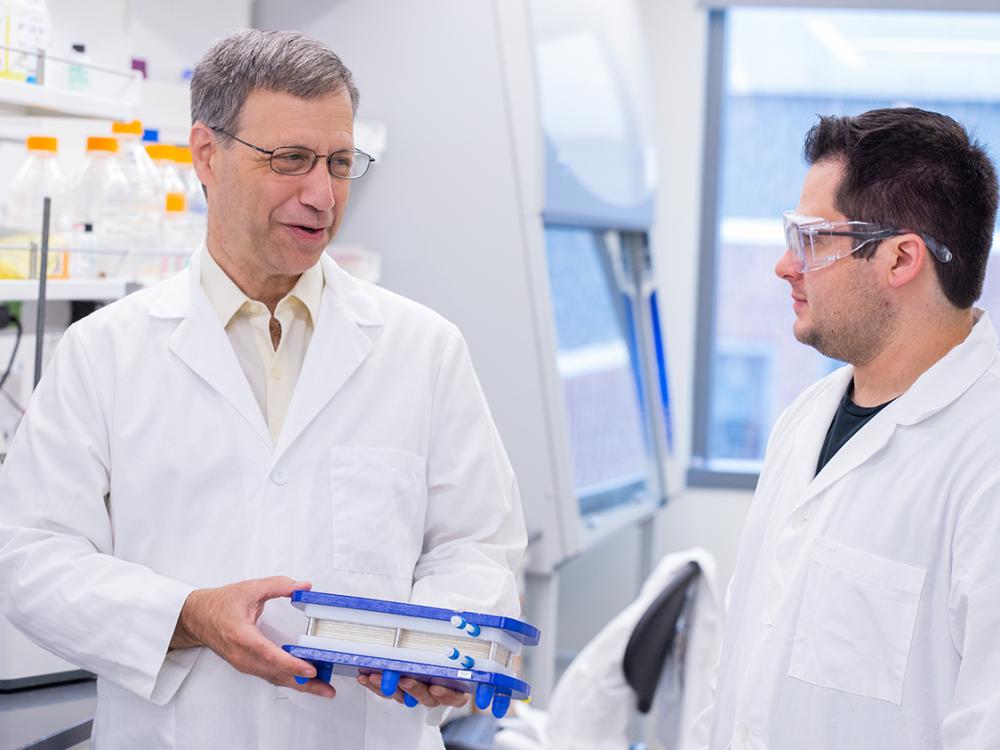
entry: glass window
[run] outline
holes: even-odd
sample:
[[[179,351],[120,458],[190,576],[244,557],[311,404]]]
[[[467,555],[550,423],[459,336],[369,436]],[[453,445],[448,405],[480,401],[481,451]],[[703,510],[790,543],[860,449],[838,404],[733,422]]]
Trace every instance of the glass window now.
[[[786,284],[774,275],[773,266],[784,251],[780,213],[796,206],[806,168],[801,156],[804,136],[820,114],[858,114],[873,108],[902,105],[923,107],[950,115],[970,129],[996,160],[1000,147],[1000,15],[934,12],[764,8],[734,8],[726,13],[718,208],[716,236],[715,323],[707,416],[706,445],[700,446],[708,470],[758,469],[774,419],[800,392],[838,365],[795,340],[790,329],[794,319]],[[1000,263],[994,258],[988,271],[985,293],[979,304],[1000,320]]]
[[[618,288],[602,235],[589,229],[550,227],[545,230],[550,285],[558,342],[558,368],[563,384],[574,471],[574,483],[583,513],[596,512],[634,499],[649,490],[647,443],[634,352],[632,323]]]

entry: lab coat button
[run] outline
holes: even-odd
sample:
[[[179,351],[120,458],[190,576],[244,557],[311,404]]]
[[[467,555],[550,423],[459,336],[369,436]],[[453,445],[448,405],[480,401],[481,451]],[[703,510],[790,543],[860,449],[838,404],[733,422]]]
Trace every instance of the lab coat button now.
[[[287,483],[288,479],[287,473],[280,469],[273,471],[271,478],[273,482],[278,485],[284,485]]]

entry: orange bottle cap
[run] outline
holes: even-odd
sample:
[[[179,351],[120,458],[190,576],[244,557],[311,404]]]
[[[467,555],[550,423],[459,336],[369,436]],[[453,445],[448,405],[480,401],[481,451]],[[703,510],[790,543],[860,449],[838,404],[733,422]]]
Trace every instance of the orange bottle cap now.
[[[118,152],[118,142],[115,138],[109,137],[103,137],[93,136],[87,138],[87,151],[95,151]]]
[[[151,159],[156,160],[173,160],[175,147],[167,144],[146,144],[146,150]]]
[[[54,137],[42,136],[29,136],[26,141],[28,150],[37,151],[42,151],[57,152],[58,144],[58,139]]]
[[[176,212],[182,212],[186,210],[186,198],[183,193],[171,192],[166,193],[166,211],[171,213]]]
[[[141,121],[137,120],[134,120],[130,122],[116,122],[112,124],[112,132],[115,134],[130,134],[142,136],[143,132],[143,127]]]

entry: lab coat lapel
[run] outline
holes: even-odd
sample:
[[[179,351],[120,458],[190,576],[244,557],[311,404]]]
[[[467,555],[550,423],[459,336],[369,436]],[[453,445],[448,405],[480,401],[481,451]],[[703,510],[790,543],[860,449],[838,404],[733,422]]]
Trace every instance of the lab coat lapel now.
[[[848,366],[837,371],[829,377],[816,394],[811,403],[798,418],[798,424],[794,433],[794,444],[791,453],[792,465],[785,468],[790,474],[788,486],[794,488],[795,505],[808,499],[815,494],[816,467],[819,455],[828,430],[842,397],[853,377],[853,368]]]
[[[909,389],[870,420],[837,453],[807,487],[801,502],[806,502],[870,459],[886,445],[899,425],[914,425],[933,415],[950,404],[969,388],[997,359],[997,335],[986,313],[977,309],[975,314],[978,321],[967,338],[920,376]],[[836,405],[831,409],[830,399],[840,400],[854,371],[850,368],[843,368],[847,376],[819,400],[813,415],[826,415],[825,419],[814,418],[814,424],[803,427],[802,447],[796,446],[795,456],[813,471],[826,433],[830,425]]]
[[[895,431],[897,425],[898,409],[894,409],[895,402],[881,411],[866,424],[838,451],[815,477],[807,489],[803,502],[808,501],[828,488],[840,479],[870,459],[887,444]],[[833,413],[822,428],[822,437],[819,444],[820,450],[833,418]],[[819,450],[815,450],[809,468],[814,472],[819,456]]]
[[[200,283],[200,250],[192,255],[192,261],[188,269],[165,283],[163,292],[150,311],[154,317],[168,318],[181,317],[181,321],[169,340],[169,349],[194,372],[231,404],[270,449],[272,444],[266,422],[224,329]]]
[[[319,315],[275,450],[274,461],[278,460],[303,430],[311,423],[368,357],[374,346],[364,327],[382,325],[381,316],[361,285],[337,267],[333,260],[324,254],[322,261],[324,274],[324,286]]]

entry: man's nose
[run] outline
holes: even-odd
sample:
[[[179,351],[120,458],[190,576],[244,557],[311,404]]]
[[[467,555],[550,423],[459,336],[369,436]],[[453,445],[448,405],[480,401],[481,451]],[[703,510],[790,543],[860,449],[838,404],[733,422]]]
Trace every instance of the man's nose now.
[[[338,180],[329,174],[327,164],[324,159],[319,159],[310,172],[301,177],[300,202],[318,211],[331,211],[336,204],[336,192],[334,182]]]
[[[802,275],[802,269],[799,261],[795,254],[790,248],[786,248],[784,253],[777,262],[774,269],[775,274],[780,278],[787,280],[796,279]]]

